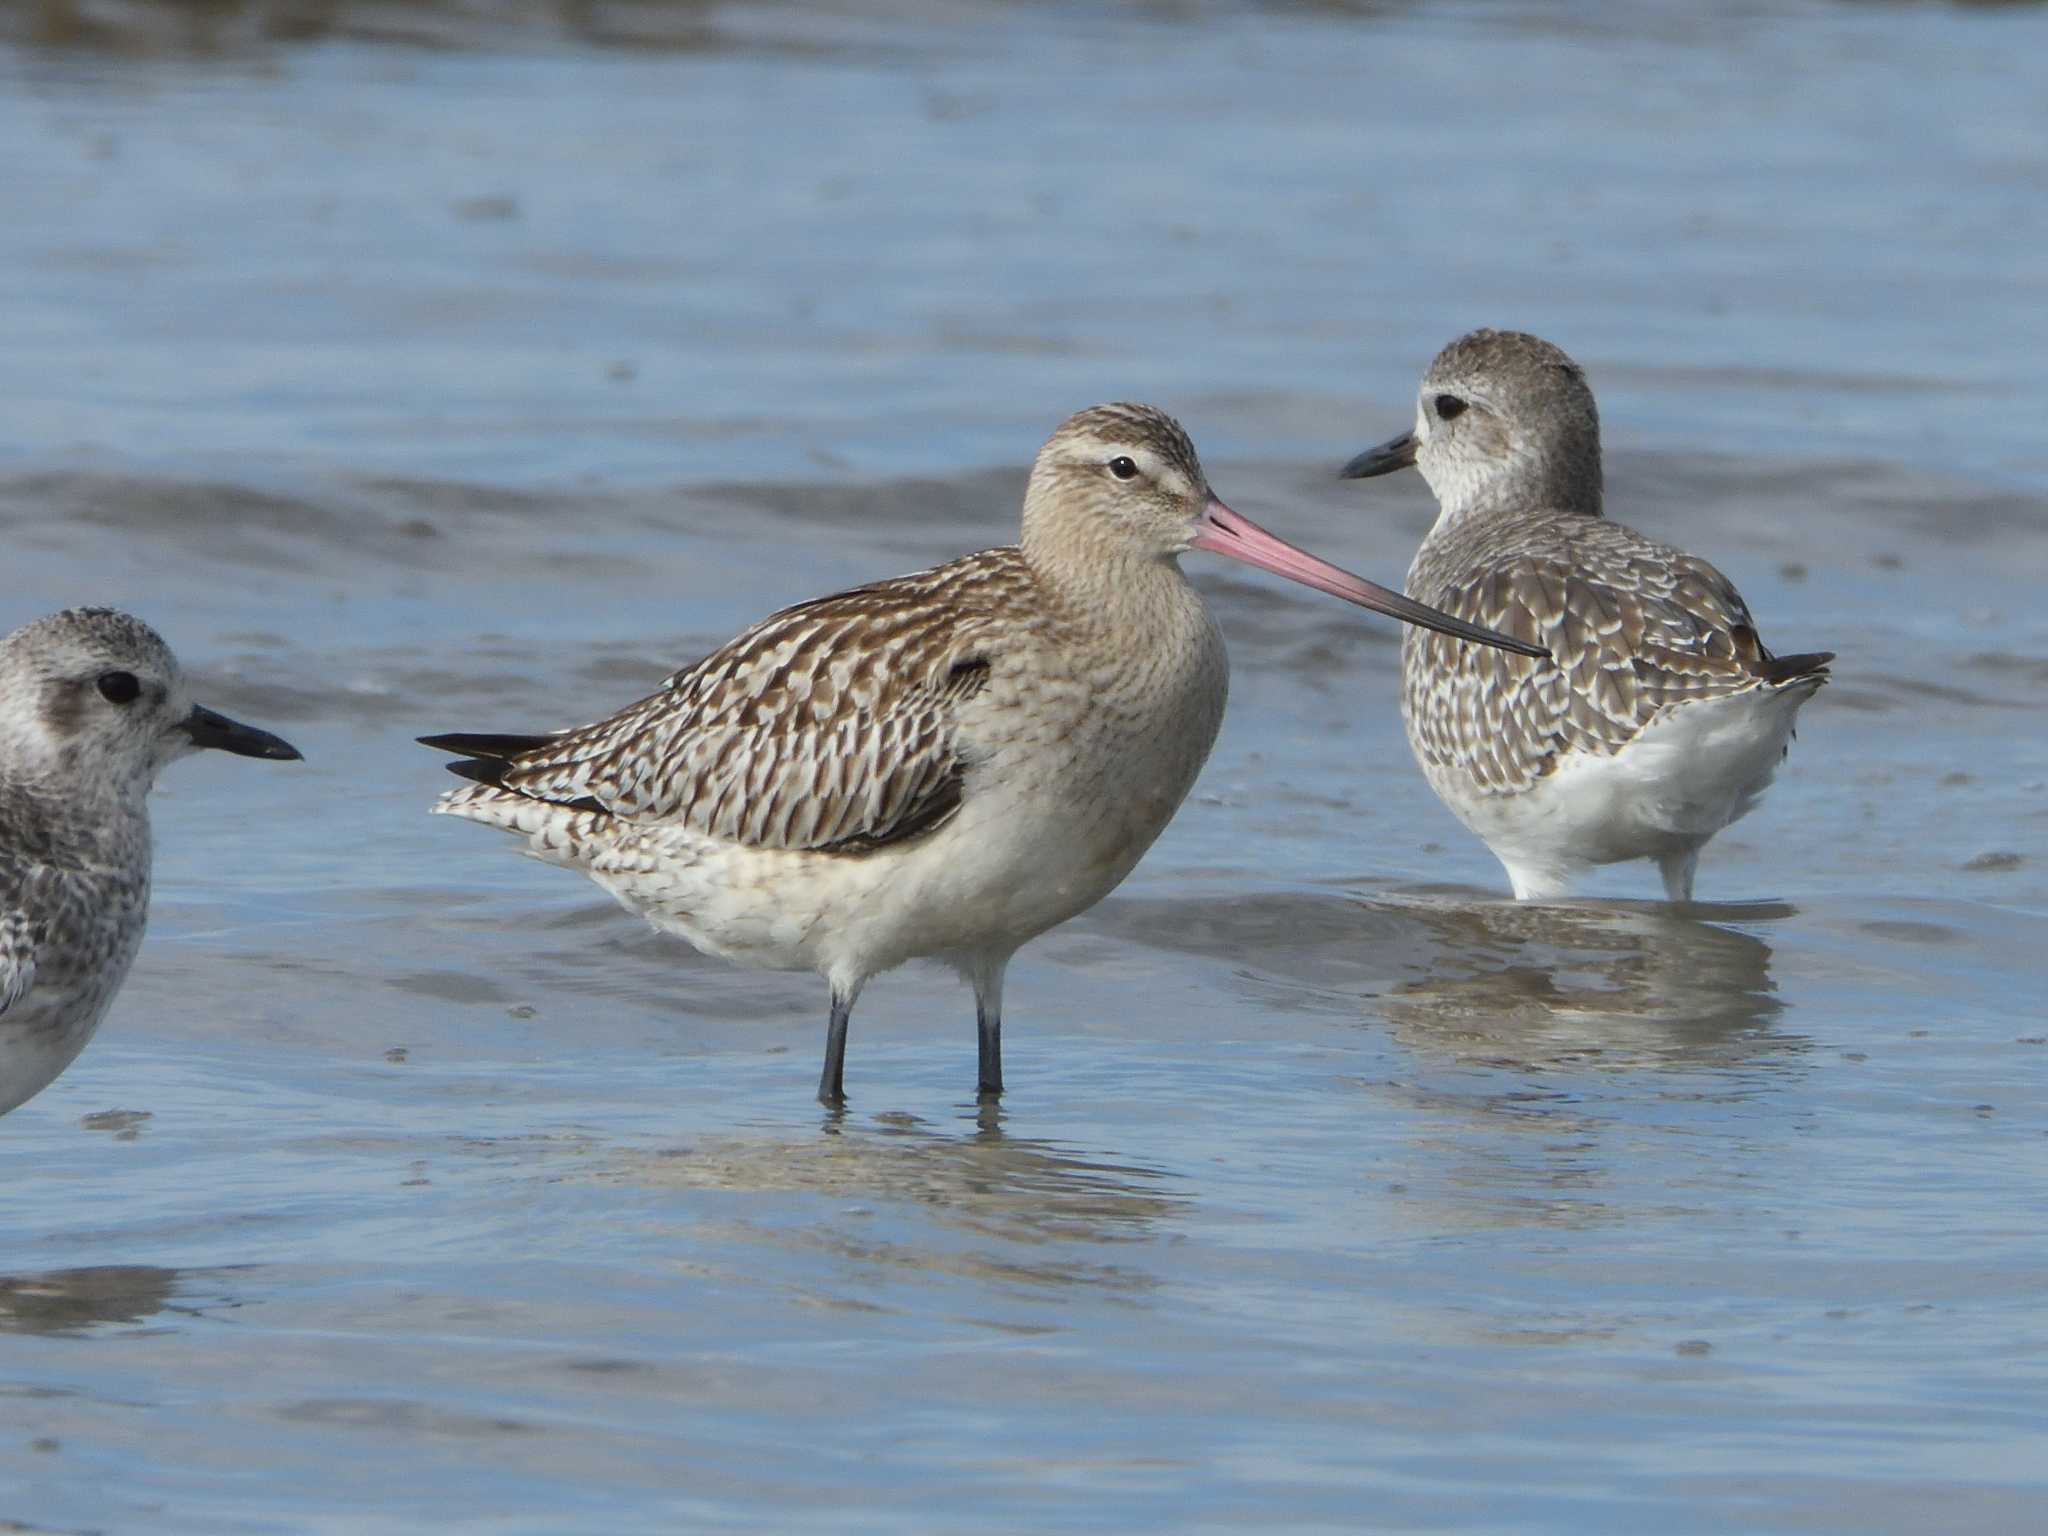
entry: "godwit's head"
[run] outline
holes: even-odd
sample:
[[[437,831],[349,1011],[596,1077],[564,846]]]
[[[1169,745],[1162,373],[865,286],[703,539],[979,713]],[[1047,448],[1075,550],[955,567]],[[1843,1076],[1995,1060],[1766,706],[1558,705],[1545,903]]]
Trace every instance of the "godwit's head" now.
[[[1539,655],[1546,653],[1457,619],[1337,568],[1271,534],[1223,503],[1210,488],[1190,438],[1175,419],[1148,405],[1118,403],[1094,406],[1067,419],[1045,443],[1035,462],[1025,500],[1022,545],[1027,558],[1044,569],[1095,574],[1122,561],[1169,563],[1191,549],[1209,550],[1272,572],[1378,612],[1475,641]]]
[[[1193,444],[1177,421],[1154,407],[1114,402],[1096,406],[1070,416],[1042,446],[1033,468],[1024,506],[1023,542],[1027,552],[1084,551],[1096,560],[1108,558],[1170,559],[1191,547],[1208,502],[1214,500]]]
[[[36,620],[0,639],[0,768],[27,781],[62,781],[73,800],[108,794],[118,797],[145,794],[161,766],[204,746],[251,756],[292,759],[300,754],[276,736],[227,719],[193,702],[178,663],[161,637],[141,620],[108,608],[74,608]]]
[[[1414,429],[1356,457],[1342,471],[1346,478],[1367,478],[1411,465],[1418,467],[1440,503],[1440,518],[1452,521],[1469,513],[1523,510],[1601,514],[1602,482],[1598,412],[1583,370],[1561,348],[1527,333],[1480,329],[1459,338],[1439,352],[1421,381]]]

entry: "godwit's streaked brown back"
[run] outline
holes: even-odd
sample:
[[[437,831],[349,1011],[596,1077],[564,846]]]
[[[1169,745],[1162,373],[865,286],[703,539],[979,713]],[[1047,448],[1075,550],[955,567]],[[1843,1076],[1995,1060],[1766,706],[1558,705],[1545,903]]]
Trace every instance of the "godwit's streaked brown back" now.
[[[961,707],[987,686],[994,658],[1030,645],[1035,579],[1018,548],[988,550],[939,567],[802,603],[772,615],[698,663],[672,674],[660,690],[604,720],[548,738],[514,740],[511,751],[466,770],[495,789],[546,804],[579,806],[628,822],[660,822],[749,848],[861,853],[935,830],[959,808],[965,771],[960,745]]]

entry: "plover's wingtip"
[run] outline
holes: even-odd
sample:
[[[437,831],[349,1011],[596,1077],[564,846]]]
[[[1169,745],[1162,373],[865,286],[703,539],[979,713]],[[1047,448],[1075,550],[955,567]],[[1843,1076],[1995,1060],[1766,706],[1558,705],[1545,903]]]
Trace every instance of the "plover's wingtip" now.
[[[1836,654],[1831,652],[1817,652],[1767,658],[1762,664],[1760,670],[1765,680],[1774,683],[1784,683],[1816,678],[1825,680]]]

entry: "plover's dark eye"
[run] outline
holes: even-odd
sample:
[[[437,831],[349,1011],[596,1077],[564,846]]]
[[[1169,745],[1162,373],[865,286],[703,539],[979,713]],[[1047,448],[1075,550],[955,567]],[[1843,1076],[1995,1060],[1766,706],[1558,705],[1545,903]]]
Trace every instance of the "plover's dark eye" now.
[[[1448,421],[1463,413],[1467,408],[1467,402],[1461,398],[1451,394],[1439,394],[1434,401],[1435,410],[1440,419]]]
[[[105,699],[118,705],[124,705],[136,699],[142,690],[136,675],[126,671],[114,670],[101,674],[96,681],[97,689]]]
[[[1138,475],[1138,466],[1130,456],[1118,456],[1109,461],[1108,468],[1117,479],[1127,481],[1133,479]]]

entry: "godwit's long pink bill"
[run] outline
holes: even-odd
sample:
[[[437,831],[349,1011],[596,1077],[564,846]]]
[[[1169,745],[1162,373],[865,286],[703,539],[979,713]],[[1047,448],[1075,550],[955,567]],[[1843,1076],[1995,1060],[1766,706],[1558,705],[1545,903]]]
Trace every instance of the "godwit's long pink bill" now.
[[[1455,617],[1334,566],[1276,536],[1211,495],[1204,512],[1204,525],[1190,546],[1225,555],[1397,619],[1476,643],[1534,657],[1548,656],[1544,648]]]

